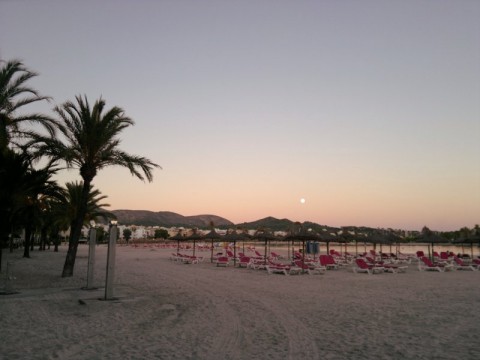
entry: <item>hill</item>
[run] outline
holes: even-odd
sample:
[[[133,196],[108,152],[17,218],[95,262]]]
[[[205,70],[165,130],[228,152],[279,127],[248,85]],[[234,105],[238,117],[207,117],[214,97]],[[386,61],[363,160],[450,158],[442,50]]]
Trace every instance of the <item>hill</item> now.
[[[144,210],[125,210],[112,210],[111,212],[116,216],[119,223],[127,225],[154,226],[159,226],[170,227],[175,226],[194,227],[205,228],[209,227],[211,221],[218,227],[229,226],[235,225],[232,222],[219,216],[206,214],[207,215],[185,216],[173,212],[163,211],[156,212]]]
[[[120,224],[127,225],[177,227],[208,229],[212,221],[216,227],[221,229],[238,228],[253,230],[260,229],[268,229],[272,231],[290,231],[296,223],[288,219],[278,219],[270,216],[256,221],[235,224],[227,219],[216,215],[207,214],[203,215],[187,216],[172,212],[166,211],[162,211],[156,212],[144,210],[114,210],[110,212],[115,214]],[[332,232],[337,232],[342,229],[306,221],[302,225],[306,228],[311,229],[318,232],[326,229]],[[361,232],[371,232],[372,228],[350,226],[343,228],[350,231]]]
[[[272,231],[287,231],[291,229],[294,223],[294,222],[288,219],[279,219],[272,217],[267,217],[265,218],[251,222],[246,222],[241,224],[237,224],[237,227],[248,229],[258,229],[262,228],[264,229],[268,229]]]
[[[238,227],[249,229],[268,229],[272,231],[289,231],[293,229],[296,223],[288,219],[278,219],[270,216],[256,221],[241,224],[237,224],[237,228]],[[322,225],[315,223],[306,221],[302,223],[302,226],[308,229],[312,229],[318,232],[324,229],[328,229],[330,231],[336,231],[341,230],[326,225]]]

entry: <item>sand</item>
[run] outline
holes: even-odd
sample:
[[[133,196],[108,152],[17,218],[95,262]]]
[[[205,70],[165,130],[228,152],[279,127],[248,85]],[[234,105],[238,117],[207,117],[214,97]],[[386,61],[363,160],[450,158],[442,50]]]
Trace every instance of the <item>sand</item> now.
[[[480,327],[480,271],[420,272],[412,263],[405,274],[354,274],[350,266],[321,275],[286,276],[258,270],[216,267],[209,262],[187,265],[169,261],[170,249],[117,246],[114,300],[103,301],[105,281],[106,245],[97,245],[95,283],[97,290],[81,290],[86,284],[88,247],[80,244],[74,277],[65,279],[60,277],[66,251],[65,245],[58,251],[32,252],[30,259],[23,259],[20,249],[13,253],[4,252],[4,261],[13,264],[13,287],[19,293],[0,296],[0,358],[5,359],[410,359],[479,359],[480,345],[477,338]],[[0,290],[5,284],[5,267],[2,268]]]

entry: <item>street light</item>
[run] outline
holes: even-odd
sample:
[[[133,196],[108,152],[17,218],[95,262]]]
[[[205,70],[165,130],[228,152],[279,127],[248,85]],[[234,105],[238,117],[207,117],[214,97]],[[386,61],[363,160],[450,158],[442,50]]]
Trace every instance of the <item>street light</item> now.
[[[108,248],[107,261],[106,277],[105,296],[105,300],[113,300],[113,287],[115,264],[115,255],[117,235],[117,224],[118,224],[117,220],[110,220],[110,232]]]
[[[94,289],[93,284],[94,273],[95,257],[96,235],[96,227],[95,229],[96,224],[94,220],[93,219],[89,221],[91,228],[90,227],[89,245],[88,265],[87,272],[87,284],[86,288],[87,290]]]

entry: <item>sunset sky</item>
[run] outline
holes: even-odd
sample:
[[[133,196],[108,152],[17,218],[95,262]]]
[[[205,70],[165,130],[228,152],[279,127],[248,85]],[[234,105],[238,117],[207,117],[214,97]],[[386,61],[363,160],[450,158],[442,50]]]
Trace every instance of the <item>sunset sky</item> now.
[[[351,225],[419,230],[425,225],[434,230],[454,230],[480,223],[480,0],[342,1],[245,0],[229,1],[37,1],[0,1],[0,59],[19,58],[40,75],[29,84],[54,101],[32,109],[52,114],[51,107],[85,93],[92,103],[102,95],[108,107],[121,106],[136,124],[122,133],[122,150],[144,156],[164,167],[154,172],[154,183],[142,183],[123,168],[103,169],[93,183],[107,197],[112,209],[171,211],[185,215],[216,214],[239,224],[270,216],[337,226]],[[79,178],[78,171],[73,170],[58,177],[61,183]]]

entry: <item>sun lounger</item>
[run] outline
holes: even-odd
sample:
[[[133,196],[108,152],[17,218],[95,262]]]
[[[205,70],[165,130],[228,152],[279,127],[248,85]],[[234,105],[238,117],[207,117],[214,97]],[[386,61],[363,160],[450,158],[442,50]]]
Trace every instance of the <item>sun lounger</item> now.
[[[238,265],[240,267],[248,268],[249,267],[251,262],[251,258],[246,256],[242,256],[239,258]]]
[[[416,254],[417,258],[420,259],[425,256],[424,252],[420,250],[421,251],[417,251]]]
[[[254,250],[255,253],[258,258],[260,258],[264,259],[264,255],[259,252],[260,251]]]
[[[249,265],[250,268],[256,270],[265,270],[266,268],[267,263],[266,262],[264,259],[260,259],[256,257],[255,258],[251,258]]]
[[[269,274],[278,273],[287,275],[300,274],[302,269],[296,266],[280,263],[275,262],[271,260],[269,260],[267,266],[266,264],[266,269]]]
[[[408,266],[404,265],[392,264],[383,264],[382,267],[384,267],[384,271],[386,272],[395,273],[403,273],[407,271]]]
[[[328,270],[334,270],[338,269],[338,265],[332,255],[321,255],[319,256],[320,264],[323,266]]]
[[[284,257],[280,255],[275,252],[271,251],[271,256],[272,258],[277,260],[281,259],[285,258]]]
[[[441,252],[440,255],[440,260],[444,261],[448,261],[447,262],[452,260],[452,258],[450,254],[451,253],[445,252]]]
[[[371,275],[377,273],[381,273],[385,271],[384,267],[375,265],[371,265],[367,264],[365,260],[360,258],[359,259],[355,259],[355,261],[356,267],[353,267],[353,271],[356,273],[367,273]]]
[[[201,261],[203,260],[203,258],[195,256],[193,256],[185,254],[181,254],[179,253],[177,257],[177,261],[179,261],[183,263],[184,264],[196,264]]]
[[[300,260],[295,260],[294,263],[296,267],[301,268],[302,272],[306,272],[311,275],[318,274],[324,274],[326,270],[327,269],[323,266],[319,265],[314,265],[311,263],[309,264],[304,262]]]
[[[286,275],[290,275],[289,274],[286,267],[273,265],[266,265],[266,269],[268,274],[272,274],[277,273]]]
[[[229,258],[224,256],[223,256],[216,258],[216,265],[217,267],[222,266],[226,267],[230,265]]]
[[[265,266],[268,274],[272,274],[277,273],[279,274],[290,275],[290,266],[284,264],[280,264],[274,263],[270,261],[268,264],[268,265]]]
[[[377,261],[371,257],[367,256],[366,256],[364,260],[368,265],[383,266],[384,262],[382,261]]]
[[[295,251],[293,255],[294,259],[302,259],[302,257],[303,257],[301,253],[297,251]]]
[[[233,259],[235,257],[233,252],[230,250],[226,250],[226,253],[229,258]]]
[[[466,270],[477,271],[478,269],[478,265],[474,264],[467,264],[463,262],[463,260],[456,256],[454,256],[454,263],[453,263],[455,270]]]
[[[442,272],[454,269],[452,264],[437,263],[433,263],[430,259],[424,256],[422,258],[421,256],[419,263],[418,262],[418,267],[420,271],[435,271]]]

